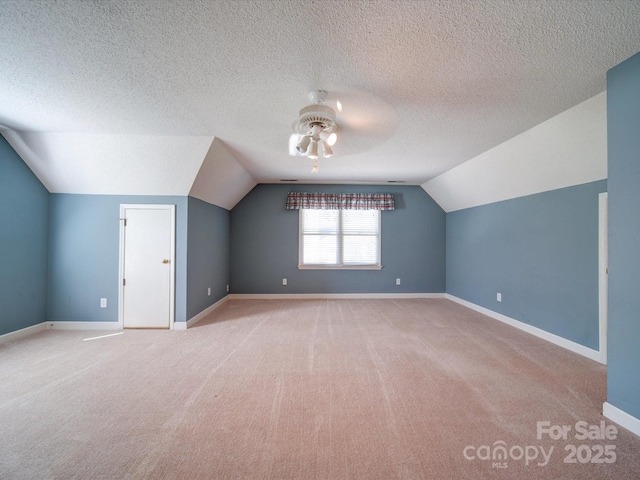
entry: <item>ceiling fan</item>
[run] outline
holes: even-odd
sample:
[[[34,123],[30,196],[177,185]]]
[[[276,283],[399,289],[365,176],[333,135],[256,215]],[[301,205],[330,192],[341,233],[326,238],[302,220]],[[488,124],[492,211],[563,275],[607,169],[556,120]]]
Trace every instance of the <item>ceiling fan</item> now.
[[[293,125],[293,131],[289,140],[289,156],[307,157],[315,161],[312,173],[318,173],[318,158],[329,157],[333,154],[333,147],[340,136],[338,154],[341,158],[365,152],[381,145],[393,136],[399,125],[399,118],[392,106],[382,99],[370,93],[356,90],[342,90],[338,98],[335,93],[322,90],[313,90],[308,95],[310,104],[301,109],[297,120]]]
[[[340,128],[336,122],[336,113],[334,109],[324,104],[329,94],[321,89],[308,93],[311,104],[301,109],[299,113],[299,118],[293,125],[294,132],[291,136],[289,142],[289,154],[293,156],[305,156],[315,161],[312,173],[318,173],[318,158],[323,157],[327,158],[333,155],[332,147],[337,140],[337,134]]]

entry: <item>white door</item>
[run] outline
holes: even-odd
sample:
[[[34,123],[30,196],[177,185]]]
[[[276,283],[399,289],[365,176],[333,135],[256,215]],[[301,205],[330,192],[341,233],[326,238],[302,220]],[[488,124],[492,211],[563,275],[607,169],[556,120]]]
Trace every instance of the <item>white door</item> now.
[[[171,205],[121,205],[121,309],[122,327],[127,328],[173,328],[174,283],[174,265],[175,207]]]

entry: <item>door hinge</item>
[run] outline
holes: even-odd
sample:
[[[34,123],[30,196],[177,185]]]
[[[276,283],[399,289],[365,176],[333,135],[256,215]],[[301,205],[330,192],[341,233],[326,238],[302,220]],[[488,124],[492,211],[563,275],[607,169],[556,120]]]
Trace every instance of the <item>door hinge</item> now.
[[[124,227],[128,226],[127,225],[127,220],[126,218],[122,218],[119,220],[123,220],[124,224]]]
[[[126,279],[123,279],[123,286],[126,286]]]

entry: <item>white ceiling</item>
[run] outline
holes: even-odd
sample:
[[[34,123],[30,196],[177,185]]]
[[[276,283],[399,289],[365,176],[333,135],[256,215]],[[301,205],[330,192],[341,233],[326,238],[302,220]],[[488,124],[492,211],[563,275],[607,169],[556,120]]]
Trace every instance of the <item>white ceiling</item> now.
[[[318,182],[371,183],[399,180],[418,186],[604,91],[607,70],[640,50],[640,3],[636,0],[535,0],[347,1],[210,1],[206,0],[0,1],[0,123],[12,130],[2,132],[51,192],[131,194],[190,194],[230,209],[257,182],[277,182],[283,179]],[[337,117],[343,128],[332,158],[320,161],[320,174],[311,175],[311,160],[287,156],[287,142],[299,109],[308,104],[307,93],[314,89],[325,89],[345,107]]]

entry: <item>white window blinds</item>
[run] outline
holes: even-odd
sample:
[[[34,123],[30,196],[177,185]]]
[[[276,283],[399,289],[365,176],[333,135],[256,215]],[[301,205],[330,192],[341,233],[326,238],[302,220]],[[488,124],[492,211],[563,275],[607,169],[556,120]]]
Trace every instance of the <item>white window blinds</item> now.
[[[371,267],[380,267],[380,210],[322,210],[300,209],[300,243],[299,262],[300,266],[344,268]]]

